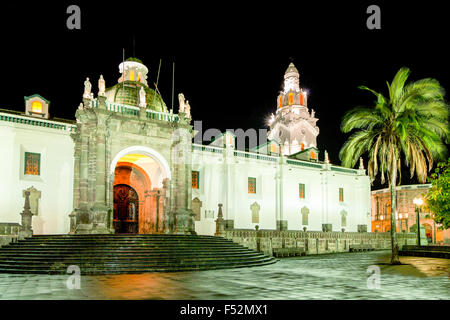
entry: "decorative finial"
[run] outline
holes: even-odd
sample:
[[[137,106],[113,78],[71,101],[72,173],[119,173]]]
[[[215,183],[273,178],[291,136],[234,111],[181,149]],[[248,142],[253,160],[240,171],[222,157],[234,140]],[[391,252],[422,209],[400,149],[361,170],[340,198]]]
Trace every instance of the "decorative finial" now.
[[[90,99],[94,98],[93,97],[92,93],[91,95],[91,90],[92,86],[90,82],[88,77],[87,77],[84,83],[84,89],[83,98]]]
[[[325,157],[324,162],[328,164],[330,163],[328,153],[325,149]]]
[[[359,168],[360,170],[364,170],[364,166],[363,159],[361,156],[359,160],[360,160]]]
[[[100,75],[100,77],[98,81],[98,91],[99,89],[98,94],[100,96],[104,96],[105,94],[105,81],[102,75]]]

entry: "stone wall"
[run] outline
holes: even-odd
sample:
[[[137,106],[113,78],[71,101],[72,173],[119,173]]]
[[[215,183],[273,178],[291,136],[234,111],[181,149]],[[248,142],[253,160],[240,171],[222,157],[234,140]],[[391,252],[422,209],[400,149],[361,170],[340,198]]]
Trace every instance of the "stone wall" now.
[[[17,223],[0,223],[0,247],[6,245],[11,242],[15,242],[18,241],[19,233],[21,225]]]
[[[307,255],[340,252],[348,252],[350,245],[355,245],[360,244],[371,245],[375,250],[387,249],[391,249],[390,237],[390,233],[373,233],[341,232],[289,231],[261,230],[227,230],[224,237],[244,246],[264,253],[268,255],[273,255],[273,248],[303,248]],[[416,237],[414,233],[398,233],[398,239],[400,248],[404,245],[412,245],[416,244]]]

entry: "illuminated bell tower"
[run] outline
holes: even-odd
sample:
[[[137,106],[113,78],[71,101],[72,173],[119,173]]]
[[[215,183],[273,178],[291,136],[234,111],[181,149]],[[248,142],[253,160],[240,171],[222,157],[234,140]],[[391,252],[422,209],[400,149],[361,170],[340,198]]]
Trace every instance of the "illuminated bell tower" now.
[[[309,111],[307,103],[307,92],[301,89],[300,84],[300,76],[298,70],[291,62],[284,75],[284,86],[277,99],[277,107],[276,114],[272,116],[269,122],[270,130],[268,136],[269,140],[279,142],[283,155],[291,155],[311,149],[308,153],[310,159],[317,160],[318,154],[316,139],[319,133],[319,128],[315,125],[319,118],[315,118],[314,110]]]

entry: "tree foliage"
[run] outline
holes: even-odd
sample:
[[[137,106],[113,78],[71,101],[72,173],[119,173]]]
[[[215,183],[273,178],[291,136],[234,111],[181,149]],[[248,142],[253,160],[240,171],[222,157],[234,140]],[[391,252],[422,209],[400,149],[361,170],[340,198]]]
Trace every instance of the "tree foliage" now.
[[[429,191],[426,197],[426,200],[429,210],[435,214],[434,222],[441,224],[444,229],[450,228],[450,157],[446,162],[442,162],[438,164],[434,172],[429,176],[428,181],[432,184],[432,188]]]
[[[345,133],[356,130],[349,138],[343,146],[339,155],[343,166],[353,167],[362,155],[368,154],[368,172],[373,182],[380,171],[382,185],[387,180],[391,193],[391,212],[395,213],[396,193],[395,187],[401,180],[401,168],[403,155],[405,165],[409,167],[411,178],[415,174],[422,183],[426,182],[427,175],[433,166],[433,161],[440,158],[445,159],[447,151],[444,141],[448,141],[449,136],[448,119],[448,106],[444,99],[445,92],[437,80],[429,78],[405,84],[411,71],[407,68],[401,68],[397,73],[391,83],[387,83],[388,91],[388,97],[365,86],[358,87],[375,95],[376,99],[373,107],[358,107],[346,113],[341,124],[341,130]],[[395,215],[391,213],[392,263],[400,263],[396,253],[398,246],[396,239],[396,228]]]

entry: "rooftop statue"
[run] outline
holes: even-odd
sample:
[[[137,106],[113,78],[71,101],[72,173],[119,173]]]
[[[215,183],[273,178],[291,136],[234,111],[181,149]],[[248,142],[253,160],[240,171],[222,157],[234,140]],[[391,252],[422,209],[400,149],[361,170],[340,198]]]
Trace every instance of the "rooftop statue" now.
[[[178,95],[179,101],[179,113],[184,113],[185,111],[185,98],[183,93],[181,93]]]
[[[90,82],[88,77],[87,77],[84,83],[84,90],[83,97],[89,99],[91,99],[92,98],[91,91],[92,86]]]

